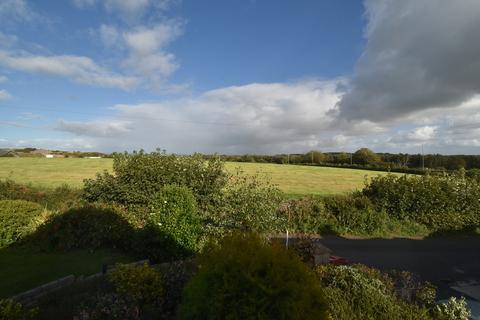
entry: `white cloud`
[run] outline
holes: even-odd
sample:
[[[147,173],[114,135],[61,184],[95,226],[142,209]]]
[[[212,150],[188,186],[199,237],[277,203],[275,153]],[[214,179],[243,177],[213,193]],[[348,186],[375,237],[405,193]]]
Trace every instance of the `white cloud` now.
[[[100,38],[103,44],[107,47],[116,47],[121,46],[119,42],[121,39],[120,35],[116,28],[113,26],[106,25],[102,24],[100,27],[99,32]]]
[[[73,0],[74,4],[79,8],[83,8],[95,5],[98,3],[102,4],[105,9],[108,13],[117,14],[125,21],[131,23],[137,21],[145,15],[152,11],[160,11],[168,9],[175,0]]]
[[[438,127],[434,126],[426,126],[418,128],[417,128],[412,131],[408,133],[406,137],[410,140],[417,141],[425,141],[430,140],[434,138]]]
[[[4,89],[0,89],[0,101],[2,101],[7,100],[12,98],[12,96]]]
[[[166,51],[166,47],[183,32],[183,23],[176,20],[171,20],[154,26],[150,28],[144,27],[139,27],[132,31],[126,32],[123,35],[126,47],[129,51],[129,55],[123,62],[123,66],[132,73],[145,79],[153,87],[158,87],[164,84],[165,79],[173,73],[179,66],[174,54]]]
[[[173,152],[190,152],[194,151],[239,153],[248,152],[265,152],[301,151],[344,143],[346,138],[338,134],[332,134],[331,126],[334,120],[328,113],[339,100],[340,94],[336,89],[339,81],[311,81],[291,83],[254,84],[224,88],[207,92],[195,98],[183,98],[162,103],[147,103],[135,105],[117,105],[113,108],[115,113],[109,120],[95,121],[74,124],[66,123],[57,126],[57,130],[72,132],[78,135],[92,137],[100,149],[115,150],[141,148],[151,149],[161,147]],[[129,132],[118,139],[118,132],[106,130],[107,125],[121,121],[128,122]]]
[[[4,22],[10,22],[23,20],[24,21],[30,21],[36,18],[37,15],[29,6],[26,0],[0,0],[0,20]]]
[[[13,69],[26,72],[44,74],[69,78],[80,83],[108,87],[120,88],[126,90],[134,87],[139,83],[137,78],[116,74],[98,65],[88,57],[67,55],[48,56],[32,55],[13,55],[8,52],[0,50],[0,64]]]

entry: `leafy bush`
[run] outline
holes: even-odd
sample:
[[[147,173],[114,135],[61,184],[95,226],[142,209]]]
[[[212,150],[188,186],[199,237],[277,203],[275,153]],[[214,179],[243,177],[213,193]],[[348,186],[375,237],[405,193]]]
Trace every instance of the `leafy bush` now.
[[[447,302],[436,306],[434,310],[434,315],[436,320],[466,320],[470,319],[471,313],[467,308],[466,302],[464,298],[458,299],[452,296]]]
[[[236,234],[228,236],[222,240],[221,245],[214,245],[206,250],[199,258],[199,270],[186,287],[180,311],[180,319],[326,319],[326,308],[322,291],[310,270],[292,253],[278,246],[271,246],[265,243],[257,236]]]
[[[81,249],[116,248],[129,249],[135,237],[135,230],[125,217],[126,213],[120,208],[108,205],[95,204],[78,208],[74,208],[59,214],[51,215],[43,225],[39,229],[33,239],[43,241],[55,248],[62,250]]]
[[[224,170],[223,162],[218,157],[213,157],[206,160],[200,155],[185,156],[169,155],[164,152],[159,151],[148,153],[141,151],[132,153],[114,154],[113,174],[106,172],[97,175],[96,179],[87,179],[84,183],[84,196],[87,201],[93,202],[97,201],[119,203],[130,207],[135,206],[147,206],[151,204],[152,196],[161,190],[163,186],[171,184],[186,186],[192,190],[198,203],[203,207],[207,206],[215,195],[220,193],[227,183],[227,176]]]
[[[157,303],[162,299],[163,289],[161,277],[159,272],[146,264],[141,266],[117,264],[109,276],[110,280],[114,286],[117,293],[130,299],[138,306],[140,314],[145,305]]]
[[[282,195],[278,188],[267,180],[262,178],[257,175],[249,176],[238,170],[237,174],[232,176],[230,182],[221,195],[221,197],[217,204],[216,208],[211,208],[206,218],[211,224],[224,230],[246,230],[261,233],[275,232],[279,230],[283,231],[285,227],[285,220],[277,214],[277,211],[282,199]]]
[[[79,203],[81,199],[81,190],[73,189],[66,185],[52,189],[46,188],[35,187],[28,185],[18,184],[11,180],[0,180],[0,200],[24,200],[38,203],[50,210],[64,210]]]
[[[405,176],[401,177],[390,175],[376,177],[362,190],[363,194],[373,202],[379,210],[385,210],[390,216],[400,219],[407,219],[417,221],[437,230],[457,230],[476,225],[480,225],[480,182],[457,175],[443,176],[433,176],[429,175],[419,176]]]
[[[324,288],[328,302],[330,318],[338,320],[383,319],[387,320],[402,319],[431,319],[427,308],[403,302],[396,297],[391,280],[375,270],[365,267],[324,265],[317,268],[316,271],[319,279]]]
[[[41,205],[32,202],[21,200],[0,200],[0,248],[12,244],[25,238],[29,235],[32,234],[45,218],[45,212]]]
[[[139,242],[137,246],[141,255],[148,257],[151,260],[156,262],[163,261],[171,261],[172,259],[184,257],[190,255],[199,249],[200,237],[202,233],[202,226],[195,199],[189,188],[173,185],[166,185],[156,195],[152,203],[145,228],[141,231]]]
[[[112,320],[122,320],[126,319],[131,320],[141,320],[139,310],[131,300],[118,294],[112,293],[107,293],[105,294],[100,294],[95,297],[92,302],[87,303],[83,303],[79,309],[80,309],[74,319],[83,320],[103,320],[107,319]]]
[[[30,309],[24,308],[21,304],[16,302],[11,299],[2,299],[0,302],[0,320],[24,320],[35,319],[38,309]]]

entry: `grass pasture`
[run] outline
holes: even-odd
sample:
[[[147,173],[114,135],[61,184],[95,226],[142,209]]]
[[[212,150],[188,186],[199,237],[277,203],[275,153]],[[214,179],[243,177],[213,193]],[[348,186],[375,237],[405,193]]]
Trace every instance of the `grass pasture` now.
[[[226,162],[226,169],[233,174],[238,167],[246,174],[252,175],[257,173],[268,178],[284,192],[289,195],[296,196],[308,194],[321,195],[339,194],[356,190],[362,188],[365,180],[365,176],[370,177],[387,174],[385,172],[340,168],[254,163],[244,163]],[[61,158],[48,159],[44,158],[0,158],[0,179],[11,179],[17,182],[46,187],[56,187],[67,184],[73,187],[82,187],[83,179],[94,177],[97,172],[112,169],[112,159]]]

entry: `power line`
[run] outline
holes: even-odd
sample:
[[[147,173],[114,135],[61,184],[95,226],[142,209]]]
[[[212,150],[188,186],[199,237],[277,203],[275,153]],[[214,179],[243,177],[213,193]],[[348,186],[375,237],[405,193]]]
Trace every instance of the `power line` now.
[[[205,125],[235,126],[247,126],[252,124],[252,121],[246,122],[233,122],[229,123],[223,122],[217,122],[199,121],[193,120],[175,119],[156,117],[127,116],[121,115],[116,115],[113,117],[120,118],[130,120],[149,120],[170,122],[174,122],[189,123]],[[3,106],[0,108],[5,108],[20,109],[32,111],[41,111],[61,113],[73,114],[95,116],[110,116],[112,115],[103,114],[88,112],[82,112],[66,110],[61,110],[50,108],[39,108],[23,107]]]

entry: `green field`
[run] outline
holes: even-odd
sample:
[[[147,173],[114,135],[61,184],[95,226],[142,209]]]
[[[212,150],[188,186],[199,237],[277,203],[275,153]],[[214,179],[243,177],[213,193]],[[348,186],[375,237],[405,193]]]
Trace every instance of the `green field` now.
[[[230,162],[226,164],[227,171],[234,173],[237,167],[247,174],[258,174],[266,176],[284,192],[290,195],[314,194],[321,195],[344,193],[362,188],[365,180],[365,176],[370,177],[387,174],[382,172],[352,169],[290,165],[249,163],[234,163]],[[81,187],[83,179],[95,177],[95,173],[105,170],[112,170],[112,159],[100,159],[60,158],[53,159],[39,158],[0,158],[0,179],[8,178],[21,183],[30,183],[37,186],[50,187],[56,187],[65,184],[75,187]]]

